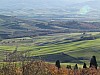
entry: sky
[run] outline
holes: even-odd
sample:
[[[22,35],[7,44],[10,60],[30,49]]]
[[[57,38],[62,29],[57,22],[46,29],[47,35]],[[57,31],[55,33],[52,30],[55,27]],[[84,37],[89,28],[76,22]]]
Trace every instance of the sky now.
[[[58,7],[56,6],[62,7],[72,4],[84,2],[89,1],[93,1],[91,0],[0,0],[0,8],[15,8],[28,7]]]
[[[27,2],[27,1],[36,1],[36,0],[0,0],[0,3],[4,3],[4,2],[9,3],[9,2],[22,2],[22,1],[26,1]],[[91,1],[91,0],[54,0],[54,1],[64,1],[64,2],[70,2],[71,3],[75,2],[75,3],[79,3],[79,2]],[[37,0],[37,1],[46,1],[46,0]],[[47,0],[48,1],[48,0]]]
[[[74,3],[72,2],[79,3],[89,1],[93,1],[91,0],[65,0],[68,2]]]

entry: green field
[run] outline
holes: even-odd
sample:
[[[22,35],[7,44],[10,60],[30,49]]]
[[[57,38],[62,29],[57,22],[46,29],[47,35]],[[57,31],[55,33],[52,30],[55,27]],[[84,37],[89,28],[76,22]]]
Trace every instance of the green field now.
[[[82,35],[83,37],[83,34],[81,33],[69,33],[71,34],[65,33],[53,34],[45,36],[29,37],[20,38],[10,39],[6,39],[1,41],[0,44],[0,55],[3,57],[0,57],[1,61],[4,59],[5,59],[6,55],[5,54],[6,52],[13,53],[14,49],[15,51],[17,46],[17,51],[22,53],[23,55],[25,54],[30,57],[33,56],[39,56],[43,58],[44,60],[47,59],[51,59],[49,60],[53,59],[53,61],[57,60],[58,59],[62,61],[64,61],[68,58],[69,59],[74,57],[75,58],[88,58],[86,59],[78,59],[79,61],[86,62],[88,65],[90,60],[90,59],[94,54],[97,58],[97,60],[100,65],[100,38],[99,36],[100,34],[99,32],[92,32],[90,33],[86,33],[85,37],[89,37],[91,36],[96,38],[92,40],[81,40],[81,41],[79,40]],[[61,53],[66,54],[66,56],[60,55]],[[69,57],[67,56],[68,54],[69,56]],[[55,57],[54,59],[52,58]],[[71,62],[66,62],[69,63]]]

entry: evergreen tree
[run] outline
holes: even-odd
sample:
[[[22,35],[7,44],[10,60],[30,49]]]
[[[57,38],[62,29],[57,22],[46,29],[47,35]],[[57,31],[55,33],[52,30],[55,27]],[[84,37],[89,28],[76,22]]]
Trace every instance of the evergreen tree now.
[[[68,69],[72,69],[71,66],[72,65],[67,65],[66,69],[67,68]]]
[[[58,69],[61,68],[60,63],[60,62],[61,61],[57,60],[55,65]]]
[[[78,69],[78,65],[77,64],[74,66],[74,70],[77,70]]]
[[[83,68],[87,68],[86,63],[84,63]]]
[[[90,63],[90,67],[94,66],[97,70],[97,65],[98,67],[97,63],[96,58],[95,56],[92,56]]]

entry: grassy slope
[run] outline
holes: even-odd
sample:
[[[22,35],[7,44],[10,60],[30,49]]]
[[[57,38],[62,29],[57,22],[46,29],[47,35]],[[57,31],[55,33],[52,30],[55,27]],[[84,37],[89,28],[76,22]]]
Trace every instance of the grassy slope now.
[[[31,56],[38,56],[43,55],[54,54],[64,52],[64,53],[77,58],[78,57],[82,57],[91,58],[92,55],[95,55],[97,58],[98,62],[100,62],[100,58],[99,60],[100,54],[99,56],[100,52],[100,39],[90,40],[81,41],[66,43],[71,40],[67,40],[65,39],[70,37],[79,38],[80,34],[81,33],[76,33],[78,34],[57,34],[55,35],[36,37],[32,39],[35,39],[33,43],[27,42],[26,44],[25,42],[23,43],[19,42],[16,44],[10,46],[6,45],[2,45],[0,46],[0,50],[1,52],[5,50],[11,50],[9,51],[15,50],[17,44],[19,43],[18,51],[19,49],[19,51],[32,50],[30,53]],[[97,33],[91,33],[94,35],[99,34]],[[41,43],[44,45],[39,46],[38,44],[42,44]],[[90,61],[88,60],[82,60],[88,62]],[[46,44],[44,44],[44,43],[46,42]],[[54,42],[52,43],[50,43],[50,42]],[[4,40],[7,41],[9,40]],[[10,40],[12,40],[11,38]],[[48,44],[47,42],[49,42]]]

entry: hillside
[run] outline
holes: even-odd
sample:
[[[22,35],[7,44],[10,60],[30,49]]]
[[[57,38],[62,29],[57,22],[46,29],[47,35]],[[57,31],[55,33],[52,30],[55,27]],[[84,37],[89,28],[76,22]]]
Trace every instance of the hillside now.
[[[34,59],[43,60],[47,62],[53,62],[57,60],[60,60],[62,64],[63,63],[67,62],[74,63],[83,63],[78,59],[69,55],[65,54],[62,52],[60,53],[50,54],[37,56],[33,56],[30,58]]]
[[[0,53],[2,57],[1,56],[0,61],[4,61],[7,54],[7,58],[12,61],[20,61],[24,59],[27,60],[41,60],[39,59],[49,62],[56,62],[54,61],[59,60],[64,63],[79,63],[79,64],[83,62],[86,62],[88,65],[91,57],[91,56],[95,55],[97,58],[98,64],[100,64],[99,62],[100,62],[99,56],[100,52],[100,43],[99,45],[100,39],[100,34],[99,32],[95,32],[93,33],[86,33],[84,38],[82,38],[83,34],[81,33],[72,33],[68,34],[64,33],[54,34],[45,36],[29,37],[18,38],[2,40],[0,43]],[[94,38],[91,38],[92,37]]]
[[[5,38],[21,37],[26,36],[31,36],[44,35],[58,33],[63,33],[67,32],[65,33],[78,32],[89,31],[93,31],[97,32],[100,31],[100,22],[86,22],[70,21],[62,21],[58,20],[52,21],[36,20],[35,19],[33,20],[27,20],[19,19],[13,16],[8,16],[0,15],[0,35],[2,39]]]

